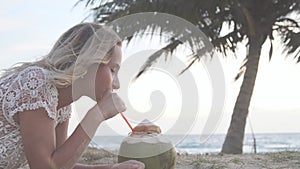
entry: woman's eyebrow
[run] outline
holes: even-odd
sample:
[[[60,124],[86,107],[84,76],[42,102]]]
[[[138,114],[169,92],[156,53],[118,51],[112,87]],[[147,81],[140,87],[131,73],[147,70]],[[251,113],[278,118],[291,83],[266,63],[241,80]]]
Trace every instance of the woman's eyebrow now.
[[[112,63],[112,66],[119,68],[120,68],[120,65],[117,63]]]

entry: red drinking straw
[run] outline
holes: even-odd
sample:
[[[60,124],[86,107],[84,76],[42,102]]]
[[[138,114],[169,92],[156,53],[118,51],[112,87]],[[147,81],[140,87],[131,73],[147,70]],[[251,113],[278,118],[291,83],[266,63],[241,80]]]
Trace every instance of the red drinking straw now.
[[[131,131],[133,131],[133,129],[129,122],[122,112],[120,113],[123,118],[129,127],[130,127]]]

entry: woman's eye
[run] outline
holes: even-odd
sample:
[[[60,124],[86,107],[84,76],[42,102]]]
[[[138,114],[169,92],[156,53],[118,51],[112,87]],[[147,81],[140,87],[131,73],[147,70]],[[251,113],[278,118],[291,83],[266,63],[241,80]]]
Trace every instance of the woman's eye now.
[[[116,69],[112,68],[111,71],[113,73],[117,72],[116,71]]]

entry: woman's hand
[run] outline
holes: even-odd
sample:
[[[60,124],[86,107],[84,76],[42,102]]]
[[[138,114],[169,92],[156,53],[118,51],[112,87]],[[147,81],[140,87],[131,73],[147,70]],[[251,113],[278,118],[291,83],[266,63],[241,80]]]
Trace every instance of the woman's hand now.
[[[111,168],[112,169],[144,169],[145,167],[145,165],[141,162],[134,160],[131,160],[127,161],[113,165]]]
[[[94,108],[99,108],[103,116],[104,120],[106,120],[113,117],[119,113],[125,111],[126,109],[125,103],[123,101],[116,93],[111,93],[113,92],[109,91],[104,94],[104,96],[100,99],[97,104]]]

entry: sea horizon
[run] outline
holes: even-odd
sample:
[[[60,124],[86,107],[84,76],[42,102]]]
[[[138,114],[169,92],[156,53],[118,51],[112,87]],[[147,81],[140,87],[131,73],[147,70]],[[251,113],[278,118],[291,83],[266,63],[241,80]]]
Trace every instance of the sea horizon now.
[[[277,152],[284,151],[300,151],[300,133],[293,132],[289,133],[255,133],[253,138],[252,133],[246,133],[244,139],[243,153],[254,153],[254,138],[256,143],[256,152],[259,153]],[[181,153],[194,154],[217,154],[221,152],[222,145],[224,141],[226,134],[217,133],[219,134],[214,134],[207,137],[207,135],[196,135],[198,134],[182,135],[178,134],[172,135],[162,135],[167,138],[175,145],[177,152]],[[111,136],[107,135],[105,136],[95,136],[92,140],[90,146],[109,151],[118,151],[119,147],[125,136]]]

